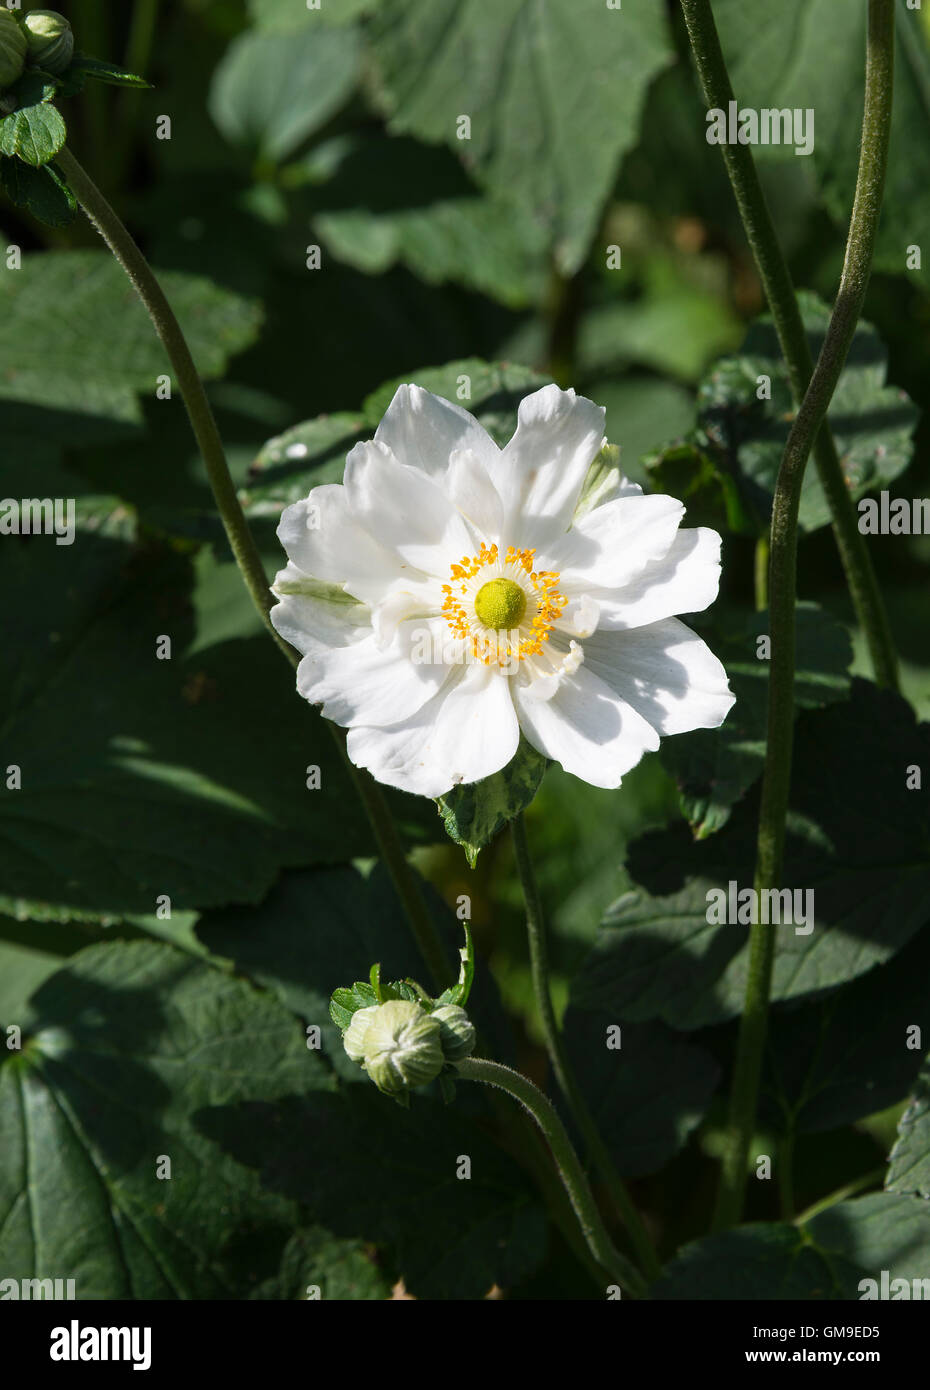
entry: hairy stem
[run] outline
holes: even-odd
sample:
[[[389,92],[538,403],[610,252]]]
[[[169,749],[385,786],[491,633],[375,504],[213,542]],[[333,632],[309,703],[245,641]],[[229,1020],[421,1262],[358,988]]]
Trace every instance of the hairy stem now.
[[[110,204],[70,150],[64,146],[55,159],[79,203],[123,269],[145,307],[168,356],[201,454],[232,552],[253,602],[273,639],[293,668],[299,664],[299,655],[275,632],[269,617],[273,599],[261,559],[231,478],[222,442],[206,392],[179,323],[151,267]],[[389,809],[378,784],[348,761],[343,730],[327,721],[366,812],[380,852],[435,984],[447,984],[451,971],[418,880],[408,862]]]
[[[757,893],[781,887],[786,818],[790,786],[793,735],[797,522],[801,484],[808,456],[823,422],[852,341],[868,285],[884,184],[892,109],[895,0],[869,0],[864,113],[856,190],[839,290],[818,361],[789,434],[776,485],[772,516],[770,578],[770,631],[772,651],[769,685],[767,746],[762,785],[755,882]],[[773,927],[756,921],[750,929],[750,958],[745,1003],[740,1026],[730,1105],[728,1140],[723,1162],[715,1221],[717,1229],[734,1224],[741,1218],[750,1141],[755,1120],[766,1033],[775,939]]]
[[[654,1247],[637,1209],[613,1163],[575,1079],[554,1014],[549,987],[549,966],[543,910],[531,859],[524,817],[521,813],[511,821],[516,863],[524,895],[533,988],[548,1055],[559,1086],[617,1211],[625,1226],[641,1267],[650,1279],[657,1277],[661,1267]]]
[[[802,401],[814,371],[811,352],[787,263],[783,256],[750,146],[737,143],[720,145],[743,226],[767,297],[796,403]],[[897,659],[885,608],[864,537],[858,530],[856,509],[846,485],[832,432],[823,411],[813,444],[817,472],[831,511],[833,529],[854,608],[866,638],[877,684],[898,689]],[[707,108],[726,110],[734,96],[713,17],[710,0],[680,0]],[[890,92],[892,52],[888,52],[888,79]]]
[[[502,1089],[524,1106],[545,1136],[588,1247],[600,1266],[628,1292],[637,1298],[645,1292],[645,1283],[632,1265],[614,1246],[605,1228],[586,1177],[563,1124],[552,1104],[534,1084],[517,1072],[501,1064],[483,1059],[469,1058],[457,1063],[457,1072],[460,1079],[476,1081]]]

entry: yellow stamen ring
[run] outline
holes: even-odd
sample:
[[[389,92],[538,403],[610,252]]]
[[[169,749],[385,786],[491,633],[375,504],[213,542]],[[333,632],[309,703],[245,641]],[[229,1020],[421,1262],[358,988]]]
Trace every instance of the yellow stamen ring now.
[[[569,600],[555,589],[560,577],[556,571],[534,570],[535,550],[508,547],[502,560],[497,546],[482,545],[479,555],[465,558],[451,566],[450,582],[442,586],[445,596],[442,610],[454,636],[469,641],[472,655],[485,664],[505,664],[541,653],[553,627]],[[482,585],[472,583],[482,570],[496,569],[498,574],[489,574]]]

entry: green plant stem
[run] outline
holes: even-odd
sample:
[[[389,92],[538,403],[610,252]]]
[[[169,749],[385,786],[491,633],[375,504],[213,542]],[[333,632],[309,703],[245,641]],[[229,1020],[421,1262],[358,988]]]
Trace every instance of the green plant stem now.
[[[884,1166],[873,1170],[867,1174],[846,1184],[824,1198],[820,1199],[794,1218],[793,1224],[801,1227],[821,1212],[874,1185],[883,1182],[886,1170]]]
[[[70,150],[64,146],[55,160],[79,203],[131,281],[167,353],[197,441],[232,552],[253,601],[269,633],[293,668],[299,664],[299,655],[275,632],[270,619],[272,597],[262,561],[239,501],[210,403],[179,323],[153,271],[113,208]],[[378,785],[348,760],[343,731],[326,720],[362,802],[384,862],[435,984],[442,986],[450,979],[449,965],[419,883],[408,862],[389,809]]]
[[[817,364],[789,434],[777,480],[773,502],[770,573],[770,631],[772,651],[769,685],[767,745],[762,784],[755,881],[757,893],[781,887],[786,817],[790,787],[793,738],[797,523],[801,485],[808,456],[824,419],[851,344],[868,285],[884,184],[892,105],[895,0],[869,0],[864,112],[856,190],[839,290]],[[742,1212],[749,1147],[755,1119],[766,1032],[775,938],[773,927],[757,922],[750,928],[750,955],[745,1003],[740,1026],[730,1104],[728,1141],[724,1155],[714,1225],[719,1229],[739,1222]]]
[[[769,304],[796,403],[802,401],[811,379],[814,364],[787,263],[783,255],[750,147],[739,143],[720,146],[743,225]],[[854,608],[866,638],[876,683],[898,689],[897,658],[883,601],[865,539],[858,530],[856,508],[845,482],[835,442],[824,412],[814,438],[814,455],[819,477],[830,508],[834,533]],[[714,20],[710,0],[680,0],[707,108],[726,109],[734,96]],[[892,54],[888,53],[888,77],[890,89]]]
[[[559,1086],[617,1211],[624,1224],[641,1266],[650,1280],[658,1276],[661,1268],[655,1249],[638,1211],[612,1161],[594,1120],[575,1080],[555,1017],[549,987],[549,967],[543,910],[532,864],[524,818],[521,812],[511,823],[516,863],[524,896],[533,988],[548,1055]]]
[[[605,1228],[586,1177],[563,1124],[551,1102],[533,1083],[517,1072],[499,1063],[469,1057],[456,1065],[460,1079],[480,1082],[504,1090],[528,1110],[545,1137],[589,1249],[600,1266],[627,1291],[637,1298],[645,1292],[644,1281],[634,1267],[614,1246]]]
[[[754,582],[755,607],[758,612],[768,608],[768,573],[770,553],[769,538],[767,534],[758,538],[755,549]]]

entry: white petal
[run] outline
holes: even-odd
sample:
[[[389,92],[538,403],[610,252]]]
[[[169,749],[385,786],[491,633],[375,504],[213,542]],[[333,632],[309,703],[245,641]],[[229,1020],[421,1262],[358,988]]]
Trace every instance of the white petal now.
[[[605,409],[582,397],[551,384],[524,398],[519,406],[517,431],[502,452],[492,476],[504,502],[504,540],[507,545],[542,547],[548,544],[568,529],[589,467],[603,443]]]
[[[400,574],[398,556],[379,544],[351,513],[345,488],[336,483],[313,488],[308,497],[286,508],[282,515],[276,532],[290,560],[305,574],[328,582],[347,586],[350,592],[363,601],[377,601]]]
[[[420,634],[435,627],[435,637],[448,630],[444,620],[418,620],[400,624],[390,647],[381,647],[373,633],[349,645],[337,647],[315,642],[298,667],[297,684],[299,692],[312,703],[322,703],[324,716],[344,726],[355,724],[389,725],[407,718],[423,706],[449,676],[450,668],[440,660],[417,660]]]
[[[451,456],[449,470],[446,476],[445,487],[459,511],[472,525],[481,541],[502,543],[503,505],[490,474],[479,456],[471,450],[455,450]]]
[[[310,649],[317,650],[322,645],[343,646],[362,639],[370,633],[372,628],[371,613],[367,606],[356,601],[338,586],[326,584],[308,577],[290,562],[276,577],[273,590],[280,601],[271,609],[270,617],[275,630],[305,656]]]
[[[499,454],[497,446],[476,419],[464,409],[413,384],[399,386],[375,434],[375,440],[388,446],[398,461],[417,468],[434,477],[442,477],[454,449],[470,449],[488,466],[492,466]]]
[[[716,599],[719,587],[721,537],[709,527],[680,530],[664,558],[651,563],[627,584],[606,593],[595,587],[592,591],[600,606],[599,629],[620,630],[642,627],[677,614],[702,611]]]
[[[586,668],[595,673],[663,735],[719,726],[734,703],[723,665],[702,640],[684,624],[673,618],[627,632],[598,632],[584,644]]]
[[[397,590],[388,595],[383,601],[373,606],[371,610],[371,621],[379,646],[385,648],[393,641],[400,623],[413,618],[429,618],[439,616],[443,597],[436,580],[427,580],[414,588]]]
[[[473,540],[452,501],[443,489],[418,469],[399,463],[385,445],[372,441],[356,445],[346,459],[345,485],[351,509],[358,522],[387,548],[393,549],[400,558],[400,569],[411,566],[420,571],[447,578],[450,564],[473,552]]]
[[[572,675],[563,677],[552,699],[536,699],[518,687],[514,689],[521,728],[537,749],[560,764],[568,772],[595,786],[610,788],[619,786],[623,775],[639,762],[644,752],[658,749],[659,739],[653,728],[587,667],[587,643],[585,643],[585,663]]]
[[[347,738],[348,755],[355,764],[369,769],[379,781],[419,795],[438,797],[458,785],[484,779],[507,765],[515,755],[519,740],[519,729],[510,688],[512,682],[492,668],[474,664],[458,668],[445,687],[409,719],[390,728],[353,727]]]
[[[674,541],[685,509],[679,500],[660,494],[622,497],[600,506],[584,517],[541,558],[548,567],[561,573],[559,587],[563,593],[589,592],[595,589],[615,589],[630,582],[651,563],[667,554]]]

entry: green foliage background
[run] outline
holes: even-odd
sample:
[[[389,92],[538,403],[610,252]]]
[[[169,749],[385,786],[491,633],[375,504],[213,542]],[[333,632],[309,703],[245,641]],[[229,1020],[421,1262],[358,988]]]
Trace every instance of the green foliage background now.
[[[147,91],[96,85],[58,102],[72,145],[158,267],[204,376],[270,577],[281,562],[274,531],[281,508],[319,481],[338,480],[351,443],[371,435],[399,379],[452,397],[467,375],[471,410],[503,440],[524,392],[554,377],[607,406],[607,430],[632,478],[686,498],[690,519],[725,532],[722,600],[694,623],[726,663],[739,702],[722,731],[674,737],[609,793],[548,768],[527,819],[552,928],[557,1000],[581,1081],[667,1264],[656,1297],[853,1297],[864,1274],[923,1275],[930,1255],[928,1064],[903,1043],[909,1025],[930,1036],[930,829],[927,792],[905,788],[905,768],[930,765],[930,536],[869,538],[902,661],[905,701],[872,686],[813,469],[802,502],[796,766],[785,881],[816,889],[816,931],[781,930],[758,1151],[775,1155],[782,1182],[752,1182],[747,1227],[705,1238],[745,968],[744,933],[705,923],[706,888],[749,879],[764,737],[766,667],[757,658],[752,571],[791,410],[790,394],[718,152],[711,147],[676,5],[629,0],[615,13],[593,0],[325,0],[317,12],[297,0],[61,0],[83,49],[145,74]],[[0,123],[0,250],[23,248],[20,270],[0,256],[0,495],[76,498],[77,540],[1,536],[0,768],[21,767],[22,789],[0,789],[0,1025],[22,1028],[23,1049],[0,1051],[0,1277],[75,1277],[79,1298],[302,1298],[313,1283],[329,1298],[385,1299],[398,1284],[422,1299],[604,1297],[508,1107],[462,1087],[454,1108],[427,1093],[402,1112],[358,1078],[327,1015],[328,995],[381,961],[390,979],[423,971],[332,742],[260,628],[227,549],[180,399],[155,398],[167,362],[129,286],[54,178],[64,124],[41,90]],[[929,272],[905,267],[908,246],[930,251],[930,28],[900,0],[895,128],[875,278],[831,418],[853,493],[928,496]],[[755,151],[815,347],[836,285],[856,168],[865,0],[781,0],[760,16],[742,0],[717,0],[715,10],[741,104],[816,108],[816,148],[809,160],[771,146]],[[496,793],[481,806],[390,798],[451,951],[458,943],[458,897],[470,896],[480,964],[472,1003],[486,1052],[546,1080],[529,983],[520,895]],[[859,1193],[793,1225],[795,1215],[851,1182]],[[622,1052],[603,1047],[605,1027],[623,1024]],[[760,372],[773,376],[772,401],[755,400]],[[472,1156],[472,1182],[455,1179],[458,1154]],[[154,658],[160,636],[171,636],[172,660]],[[521,769],[529,793],[542,768]]]

